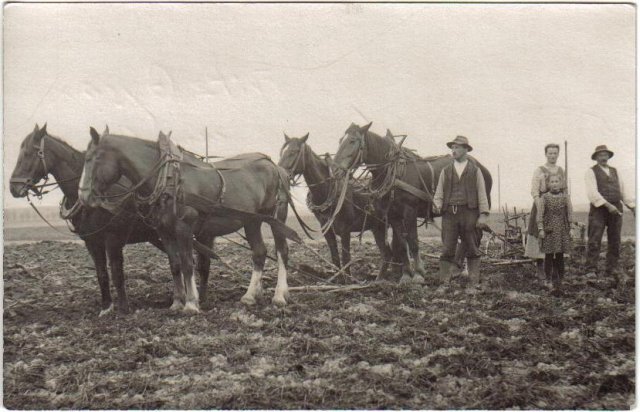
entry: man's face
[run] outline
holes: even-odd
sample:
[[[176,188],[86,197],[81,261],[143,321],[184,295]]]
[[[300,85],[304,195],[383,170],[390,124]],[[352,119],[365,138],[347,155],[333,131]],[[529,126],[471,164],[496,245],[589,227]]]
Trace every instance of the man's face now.
[[[451,147],[453,159],[461,161],[464,160],[466,156],[468,151],[467,147],[463,145],[453,144]]]
[[[601,151],[603,152],[598,152],[596,155],[596,160],[599,165],[606,165],[609,158],[609,153],[607,152]]]

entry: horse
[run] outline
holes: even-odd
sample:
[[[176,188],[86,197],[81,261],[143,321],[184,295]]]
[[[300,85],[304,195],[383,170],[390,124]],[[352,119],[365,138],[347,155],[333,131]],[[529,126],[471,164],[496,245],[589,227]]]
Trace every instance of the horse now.
[[[280,160],[278,164],[288,172],[290,179],[294,179],[298,176],[303,176],[309,189],[307,197],[307,205],[323,228],[327,225],[338,200],[340,189],[339,184],[332,176],[330,158],[321,159],[307,143],[308,133],[301,138],[289,137],[284,133],[285,141],[280,151]],[[349,262],[351,261],[350,247],[351,233],[360,232],[371,230],[382,257],[378,276],[382,277],[386,272],[392,257],[390,248],[386,241],[385,233],[386,229],[385,223],[369,209],[370,196],[364,192],[353,187],[352,183],[348,183],[344,203],[327,230],[324,231],[324,236],[329,247],[333,263],[336,267],[341,268],[340,255],[338,251],[336,235],[340,237],[342,256],[342,263],[345,267],[345,273],[350,274]]]
[[[199,313],[199,298],[193,275],[192,250],[194,239],[208,245],[214,237],[231,233],[243,228],[252,250],[253,269],[250,284],[241,302],[252,306],[262,291],[261,280],[267,251],[261,233],[261,225],[264,220],[271,226],[277,251],[278,275],[273,301],[277,305],[285,305],[288,294],[287,275],[288,251],[287,238],[300,242],[296,233],[284,225],[290,200],[286,172],[272,162],[266,155],[258,154],[241,155],[222,161],[228,166],[219,168],[200,162],[187,161],[185,152],[175,147],[164,133],[160,132],[158,142],[105,133],[101,136],[91,127],[91,140],[88,146],[79,192],[81,201],[92,206],[98,206],[109,198],[105,194],[123,175],[134,184],[128,194],[135,196],[137,207],[146,208],[149,219],[156,229],[168,254],[174,282],[172,310],[182,310],[186,313]]]
[[[407,254],[393,250],[394,256],[402,256],[403,280],[411,279],[416,282],[422,282],[425,271],[419,252],[417,229],[417,220],[420,216],[429,222],[435,215],[432,211],[433,194],[442,169],[452,161],[451,155],[423,158],[394,141],[393,135],[388,129],[385,138],[370,131],[371,123],[361,127],[353,122],[347,129],[340,142],[334,161],[341,173],[352,173],[357,167],[364,165],[371,170],[372,178],[371,186],[377,197],[375,204],[377,211],[380,215],[386,216],[393,230],[394,236],[398,236],[401,241],[397,243],[402,247],[406,244],[414,260],[415,271],[411,271],[410,264]],[[475,162],[482,172],[490,205],[490,193],[492,185],[492,178],[490,172],[474,158],[470,156],[471,161]]]
[[[139,216],[124,209],[111,210],[81,206],[78,202],[78,183],[83,169],[85,154],[75,149],[63,140],[48,133],[46,124],[40,129],[36,123],[34,130],[23,139],[18,158],[10,180],[10,193],[17,198],[27,197],[30,191],[42,196],[42,185],[38,188],[38,183],[52,174],[64,195],[61,205],[61,216],[71,222],[75,232],[83,241],[94,263],[101,295],[101,308],[99,316],[103,316],[115,310],[111,295],[107,259],[111,270],[111,276],[117,292],[117,310],[121,313],[129,313],[129,304],[125,288],[122,249],[127,244],[148,242],[164,251],[163,246],[157,233],[146,225]],[[115,187],[114,192],[123,191],[122,188]]]

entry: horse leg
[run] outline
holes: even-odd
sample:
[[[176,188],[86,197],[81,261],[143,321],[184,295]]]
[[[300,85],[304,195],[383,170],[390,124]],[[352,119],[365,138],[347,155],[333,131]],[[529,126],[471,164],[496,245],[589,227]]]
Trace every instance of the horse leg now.
[[[266,247],[262,238],[261,229],[261,222],[252,222],[244,225],[245,234],[252,250],[253,269],[249,287],[241,299],[241,302],[247,305],[254,305],[256,302],[256,297],[262,296],[262,278],[267,252]]]
[[[182,219],[176,220],[176,234],[180,263],[180,269],[183,278],[186,294],[185,305],[183,309],[184,313],[199,313],[199,295],[194,274],[193,247],[193,231],[192,224],[198,216],[194,209],[187,208]]]
[[[287,273],[288,257],[289,251],[287,241],[285,237],[272,230],[273,235],[276,248],[277,261],[278,267],[278,276],[276,286],[272,300],[272,303],[281,306],[286,305],[289,294],[287,280]],[[281,202],[277,204],[276,217],[281,223],[286,223],[288,208],[288,204],[285,202]]]
[[[388,269],[389,263],[393,257],[391,250],[387,242],[385,230],[384,225],[375,225],[372,229],[375,241],[380,253],[381,257],[381,265],[377,276],[375,281],[382,281]]]
[[[403,219],[394,219],[390,221],[393,229],[393,235],[394,237],[392,243],[397,242],[394,250],[394,254],[398,253],[395,258],[399,258],[402,263],[402,276],[400,280],[401,283],[407,282],[412,280],[412,274],[410,266],[410,261],[408,256],[407,241],[404,230],[405,230]]]
[[[332,228],[324,234],[324,236],[329,247],[330,252],[331,256],[332,262],[337,268],[341,268],[341,263],[340,256],[338,250],[337,241],[336,236]]]
[[[109,279],[109,275],[107,271],[105,248],[105,243],[102,237],[96,240],[88,240],[84,242],[89,252],[95,265],[98,282],[101,294],[101,310],[99,316],[103,316],[109,313],[113,310],[113,304],[110,292]]]
[[[350,232],[347,230],[340,235],[341,242],[342,258],[342,262],[345,266],[349,264],[351,260],[350,249],[350,244],[351,236]],[[347,276],[351,274],[350,268],[348,266],[344,271]],[[343,277],[344,279],[344,274]]]
[[[199,275],[200,287],[199,293],[201,302],[206,300],[208,285],[208,280],[210,272],[210,258],[206,255],[197,252],[197,270]],[[203,245],[213,249],[214,241],[214,237],[210,235],[199,234],[196,238],[198,242],[202,243]]]
[[[180,268],[180,261],[176,239],[168,233],[164,232],[159,229],[158,231],[161,236],[165,250],[167,254],[174,283],[173,302],[169,310],[177,311],[183,308],[185,301],[185,295],[184,284]]]
[[[414,260],[414,272],[413,281],[417,283],[424,283],[424,279],[425,269],[419,251],[417,219],[417,209],[406,207],[404,215],[404,224],[407,229],[407,242],[410,253]]]
[[[110,269],[113,282],[116,289],[118,303],[117,308],[120,313],[129,313],[129,304],[125,289],[125,283],[123,269],[123,254],[122,252],[125,242],[116,235],[109,235],[106,240],[106,246]]]

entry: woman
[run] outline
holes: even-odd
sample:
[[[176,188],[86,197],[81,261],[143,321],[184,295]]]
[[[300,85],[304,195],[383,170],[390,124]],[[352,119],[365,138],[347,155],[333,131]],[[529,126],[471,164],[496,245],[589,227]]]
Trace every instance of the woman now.
[[[560,148],[558,144],[551,143],[545,146],[545,154],[547,161],[544,165],[537,167],[534,171],[532,182],[531,193],[534,202],[532,206],[528,228],[525,256],[535,260],[537,269],[538,278],[543,281],[551,282],[551,279],[546,279],[544,268],[544,260],[545,254],[541,251],[538,237],[537,210],[539,207],[540,198],[544,193],[548,192],[549,179],[553,174],[561,177],[562,189],[566,189],[566,182],[564,170],[556,164],[559,156]]]

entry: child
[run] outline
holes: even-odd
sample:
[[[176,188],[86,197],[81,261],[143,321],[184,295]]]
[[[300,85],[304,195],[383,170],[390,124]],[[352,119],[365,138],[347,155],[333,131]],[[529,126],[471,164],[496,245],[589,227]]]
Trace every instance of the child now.
[[[544,267],[547,278],[551,278],[555,295],[561,294],[561,284],[564,273],[564,253],[568,253],[571,249],[570,226],[572,211],[570,197],[563,192],[562,178],[557,175],[552,175],[549,180],[550,191],[541,196],[539,200],[537,215],[539,234],[542,243],[541,250],[545,254]]]

